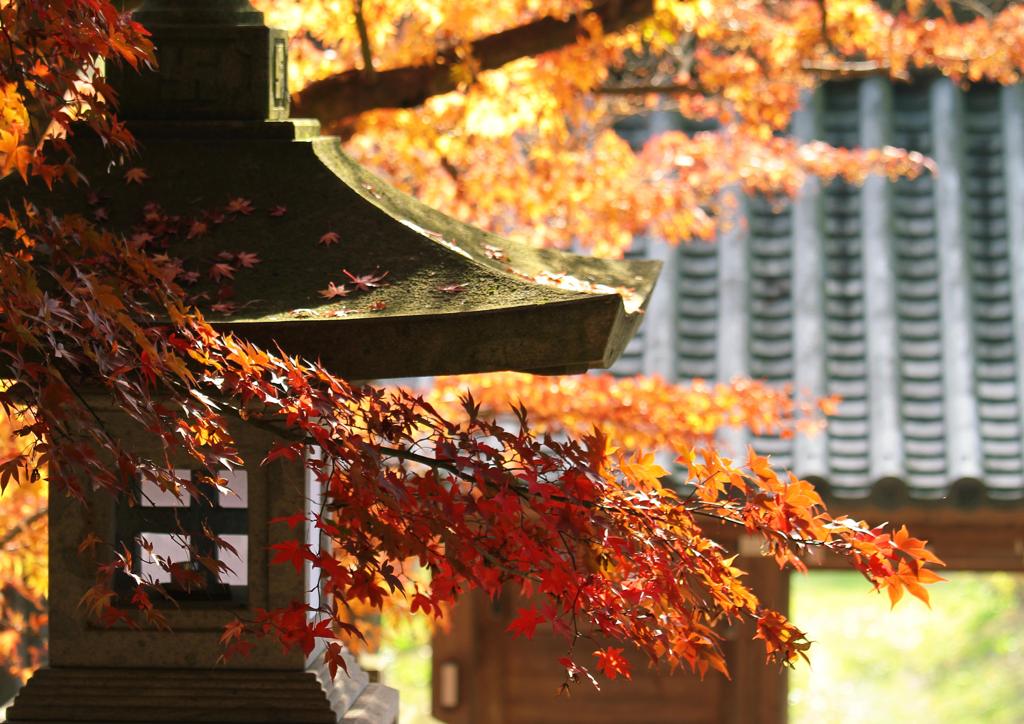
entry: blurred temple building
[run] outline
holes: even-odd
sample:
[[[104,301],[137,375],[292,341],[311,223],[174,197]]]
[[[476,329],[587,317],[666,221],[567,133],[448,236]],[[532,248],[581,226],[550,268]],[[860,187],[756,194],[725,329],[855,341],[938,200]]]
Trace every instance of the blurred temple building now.
[[[977,85],[965,90],[945,79],[921,79],[910,85],[874,78],[826,84],[794,121],[794,134],[843,146],[896,146],[919,151],[936,160],[940,174],[895,182],[873,177],[863,186],[810,181],[797,199],[780,206],[755,197],[744,200],[744,220],[713,243],[695,242],[675,248],[653,240],[638,240],[635,254],[663,260],[666,265],[640,331],[614,369],[619,374],[657,374],[669,380],[758,378],[813,396],[840,395],[843,401],[821,435],[791,439],[727,432],[723,445],[741,448],[749,443],[780,466],[816,482],[834,511],[872,520],[905,523],[954,569],[1024,571],[1024,323],[1024,87]],[[772,724],[786,720],[786,676],[764,664],[763,648],[746,629],[726,630],[732,682],[712,673],[703,681],[683,671],[670,675],[634,658],[633,681],[604,684],[600,693],[580,684],[569,698],[556,696],[566,641],[540,630],[531,642],[504,632],[519,603],[511,592],[496,602],[469,597],[456,608],[451,631],[434,638],[433,715],[449,724],[641,724],[719,722]],[[734,540],[753,589],[768,603],[786,611],[789,582],[772,561]],[[653,133],[672,128],[697,130],[678,116],[659,114],[623,121],[619,131],[638,147]]]

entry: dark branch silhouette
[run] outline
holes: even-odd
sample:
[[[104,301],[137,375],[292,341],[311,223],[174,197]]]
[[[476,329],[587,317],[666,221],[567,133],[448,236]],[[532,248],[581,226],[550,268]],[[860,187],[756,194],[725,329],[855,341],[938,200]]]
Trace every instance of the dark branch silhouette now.
[[[314,117],[326,122],[351,117],[370,110],[382,108],[406,108],[418,106],[432,96],[449,92],[458,87],[451,71],[461,60],[454,48],[441,52],[431,63],[379,71],[370,76],[361,69],[352,69],[312,83],[292,96],[292,115],[298,117]],[[566,19],[547,17],[479,39],[470,44],[471,52],[480,70],[496,69],[514,60],[558,49],[575,43],[584,31],[581,15],[573,15]],[[653,11],[653,0],[598,0],[589,11],[599,17],[606,32],[616,32],[651,15]]]

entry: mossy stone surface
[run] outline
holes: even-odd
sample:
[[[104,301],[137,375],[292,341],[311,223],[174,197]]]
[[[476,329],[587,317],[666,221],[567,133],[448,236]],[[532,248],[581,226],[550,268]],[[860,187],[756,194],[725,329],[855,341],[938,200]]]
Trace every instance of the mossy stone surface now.
[[[192,291],[207,291],[213,302],[216,288],[206,275],[220,252],[251,252],[262,260],[255,268],[239,270],[232,281],[236,311],[230,315],[207,312],[212,322],[258,343],[278,342],[288,353],[321,359],[337,373],[359,378],[452,373],[508,369],[565,372],[611,365],[637,327],[660,266],[657,262],[600,260],[557,251],[532,249],[458,222],[394,189],[343,154],[337,138],[317,136],[310,123],[288,121],[255,123],[139,123],[136,128],[147,178],[142,184],[125,183],[123,168],[106,173],[104,152],[96,145],[80,143],[79,157],[111,225],[130,234],[141,228],[146,203],[157,202],[163,211],[187,221],[224,210],[232,199],[248,199],[252,214],[227,214],[224,223],[210,224],[208,233],[188,240],[183,232],[166,250],[203,278]],[[64,210],[92,213],[84,190],[67,187],[38,201]],[[345,275],[385,274],[383,286],[367,292],[357,291]],[[346,298],[325,299],[320,293],[332,282],[352,290]],[[10,179],[0,187],[0,195],[11,200],[25,188]],[[533,281],[560,275],[573,279],[574,289]],[[325,245],[318,242],[329,231],[338,234],[338,243]],[[275,206],[287,209],[281,216],[270,215]]]

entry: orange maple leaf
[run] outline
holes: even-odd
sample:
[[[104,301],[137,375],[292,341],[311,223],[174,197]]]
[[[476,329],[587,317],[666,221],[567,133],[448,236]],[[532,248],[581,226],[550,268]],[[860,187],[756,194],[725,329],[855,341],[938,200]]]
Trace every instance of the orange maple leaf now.
[[[237,197],[230,200],[226,207],[226,211],[229,213],[235,213],[245,215],[249,215],[254,211],[251,201],[247,198]]]
[[[624,649],[609,646],[594,652],[595,657],[598,659],[597,668],[610,679],[614,679],[621,676],[627,679],[631,678],[629,666],[627,661],[622,656]]]
[[[124,175],[125,183],[128,184],[136,184],[141,185],[143,181],[149,178],[149,176],[145,169],[140,167],[134,167],[125,171]]]

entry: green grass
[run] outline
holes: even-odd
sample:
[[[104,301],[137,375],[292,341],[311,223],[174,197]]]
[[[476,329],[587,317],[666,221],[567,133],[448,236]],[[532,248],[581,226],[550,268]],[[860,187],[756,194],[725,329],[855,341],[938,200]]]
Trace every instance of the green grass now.
[[[1004,724],[1024,722],[1024,576],[1001,573],[949,573],[949,582],[931,587],[932,611],[915,599],[903,600],[891,612],[887,596],[874,593],[859,574],[842,572],[816,572],[792,577],[791,616],[815,643],[810,652],[811,665],[801,664],[790,674],[789,707],[791,724],[840,724],[879,721],[897,721],[909,724]]]

